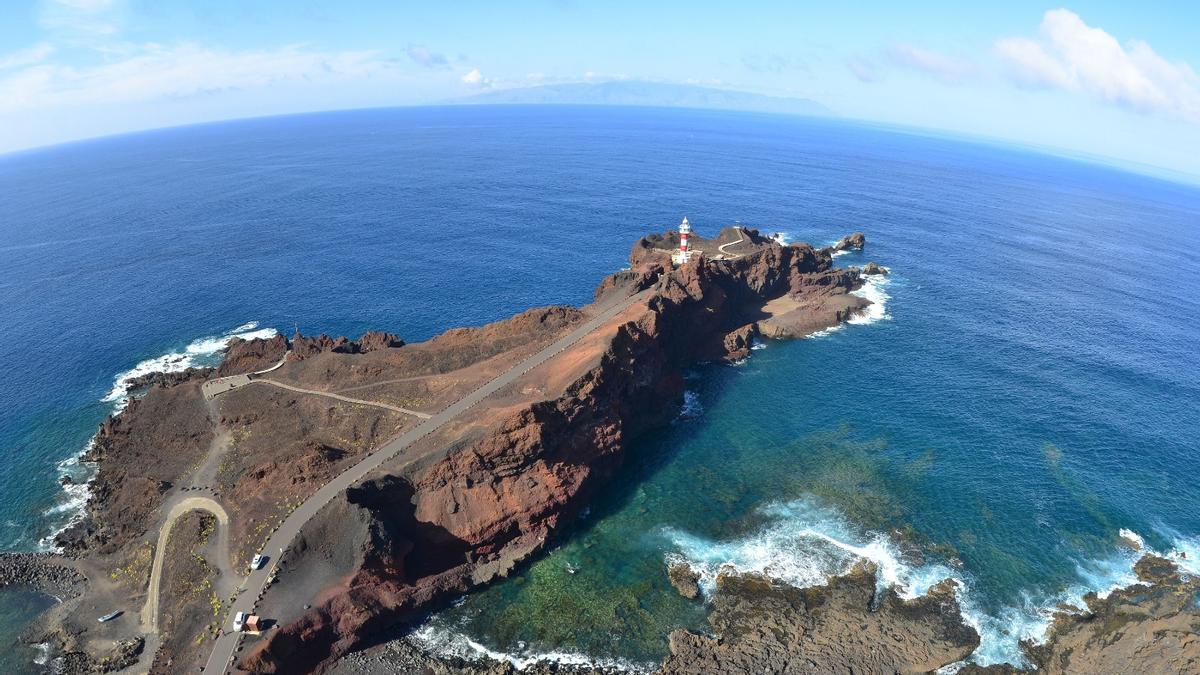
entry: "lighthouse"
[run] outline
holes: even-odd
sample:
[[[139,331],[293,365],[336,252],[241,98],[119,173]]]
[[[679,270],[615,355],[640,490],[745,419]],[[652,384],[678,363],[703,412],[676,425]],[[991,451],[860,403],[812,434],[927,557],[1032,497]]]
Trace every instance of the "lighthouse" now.
[[[690,261],[689,239],[691,232],[691,227],[686,217],[684,217],[679,227],[680,243],[678,251],[673,256],[675,264],[680,265],[685,264]]]

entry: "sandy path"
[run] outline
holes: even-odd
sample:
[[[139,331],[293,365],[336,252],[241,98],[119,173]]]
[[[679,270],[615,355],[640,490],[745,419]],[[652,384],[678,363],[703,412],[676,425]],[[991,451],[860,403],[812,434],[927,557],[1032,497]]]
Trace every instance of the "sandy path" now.
[[[254,379],[249,381],[250,384],[258,383],[267,384],[295,392],[321,396],[349,403],[371,406],[385,409],[409,415],[428,420],[432,415],[405,408],[388,404],[353,398],[330,392],[306,389],[269,379]]]
[[[193,510],[204,510],[214,515],[218,521],[218,550],[228,552],[228,514],[221,505],[209,497],[187,497],[174,504],[159,532],[149,584],[146,602],[140,614],[142,632],[157,635],[158,599],[166,548],[171,530],[178,518]],[[229,566],[228,555],[217,557],[216,564],[222,575],[229,575],[232,579],[232,571]]]

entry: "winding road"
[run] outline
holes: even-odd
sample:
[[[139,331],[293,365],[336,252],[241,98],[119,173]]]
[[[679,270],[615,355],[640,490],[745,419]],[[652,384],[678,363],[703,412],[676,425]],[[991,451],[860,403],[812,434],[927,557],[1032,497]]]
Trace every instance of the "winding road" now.
[[[302,528],[323,507],[356,482],[407,448],[518,378],[557,355],[653,292],[653,288],[613,302],[569,333],[434,415],[430,416],[328,482],[307,499],[287,517],[266,543],[262,552],[270,557],[270,564],[261,569],[252,571],[245,579],[225,620],[227,629],[231,617],[237,612],[253,613],[255,606],[263,593],[278,561],[278,556],[289,547]],[[216,641],[204,672],[210,674],[227,672],[243,634],[224,631]],[[155,559],[156,570],[161,566],[161,549]],[[164,546],[165,537],[160,536],[159,549]],[[150,598],[158,596],[155,587]],[[307,392],[328,395],[328,392]],[[180,509],[186,500],[175,507]],[[279,387],[279,382],[268,382]],[[152,573],[152,585],[156,578]]]
[[[141,630],[148,634],[157,634],[158,602],[165,553],[170,533],[176,521],[185,514],[195,510],[207,511],[216,517],[218,524],[218,550],[228,552],[228,514],[219,503],[208,497],[187,497],[174,504],[169,511],[166,520],[160,529],[156,545],[146,602],[140,614]],[[227,556],[220,555],[216,563],[222,575],[231,575]]]
[[[726,243],[718,246],[718,250],[721,254],[735,258],[741,257],[740,254],[730,254],[725,249],[727,247],[739,244],[744,241],[744,229],[738,226],[738,231],[739,239],[736,241]]]

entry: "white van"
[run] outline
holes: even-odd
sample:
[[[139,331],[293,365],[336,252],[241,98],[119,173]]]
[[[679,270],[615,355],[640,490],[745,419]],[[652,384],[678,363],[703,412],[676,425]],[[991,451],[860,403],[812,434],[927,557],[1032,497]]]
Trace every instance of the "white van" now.
[[[253,558],[250,564],[250,571],[254,571],[260,569],[266,561],[266,557],[261,554],[256,554]]]
[[[246,612],[239,611],[235,615],[234,619],[233,628],[235,632],[239,632],[243,630],[246,618],[248,616]]]

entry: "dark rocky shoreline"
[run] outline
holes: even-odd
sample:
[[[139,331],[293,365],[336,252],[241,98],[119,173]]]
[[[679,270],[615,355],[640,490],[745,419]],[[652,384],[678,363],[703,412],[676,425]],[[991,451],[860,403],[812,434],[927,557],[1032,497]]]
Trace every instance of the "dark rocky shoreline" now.
[[[29,589],[55,597],[61,601],[78,597],[86,587],[86,577],[73,565],[61,556],[51,553],[9,553],[0,553],[0,587],[19,587]]]
[[[832,577],[826,585],[804,588],[791,587],[758,575],[721,574],[710,604],[710,631],[703,634],[678,629],[669,636],[670,653],[659,667],[646,671],[661,675],[730,675],[753,672],[786,675],[931,672],[966,659],[979,643],[979,635],[963,620],[952,580],[945,580],[917,599],[902,600],[892,588],[877,594],[875,571],[870,563],[861,563],[845,575]],[[1135,566],[1139,581],[1102,599],[1090,593],[1083,608],[1064,608],[1056,615],[1044,642],[1021,644],[1033,668],[1025,669],[1006,664],[983,667],[966,662],[956,671],[963,675],[1003,675],[1125,673],[1200,673],[1200,579],[1184,574],[1173,561],[1148,553]],[[330,672],[340,675],[377,675],[399,672],[435,675],[513,675],[518,672],[534,675],[611,675],[628,670],[540,661],[520,670],[511,663],[483,656],[470,659],[433,653],[410,635],[346,657]],[[673,565],[671,575],[684,580],[683,594],[689,590],[683,570]]]

